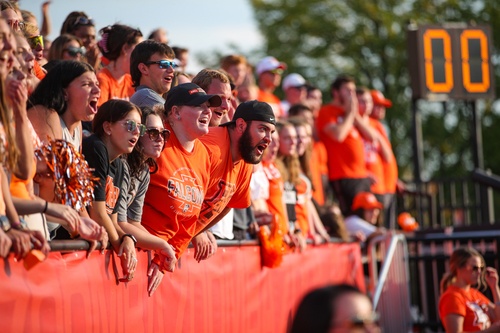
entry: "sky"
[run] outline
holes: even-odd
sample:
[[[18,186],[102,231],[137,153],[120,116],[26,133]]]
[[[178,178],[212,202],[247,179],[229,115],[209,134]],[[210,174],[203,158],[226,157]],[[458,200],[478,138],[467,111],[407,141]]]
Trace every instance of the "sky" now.
[[[259,47],[263,41],[257,27],[249,0],[215,0],[211,1],[201,0],[82,0],[52,0],[49,11],[52,21],[52,33],[48,36],[52,40],[58,36],[65,17],[72,11],[83,11],[95,21],[97,31],[105,26],[119,23],[139,28],[146,38],[151,31],[159,27],[166,28],[170,40],[169,45],[188,48],[191,54],[201,54],[205,52],[212,52],[216,49],[222,51],[229,51],[229,45],[233,44],[243,51],[251,50]],[[41,16],[41,6],[44,0],[19,0],[20,7],[34,13],[39,19]],[[191,62],[187,67],[187,72],[196,72],[202,69],[196,62],[195,56],[191,56]]]

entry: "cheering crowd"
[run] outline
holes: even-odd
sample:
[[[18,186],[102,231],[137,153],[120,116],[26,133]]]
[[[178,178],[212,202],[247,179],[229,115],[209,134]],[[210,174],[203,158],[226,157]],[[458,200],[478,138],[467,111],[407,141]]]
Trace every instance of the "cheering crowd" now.
[[[331,85],[332,102],[324,105],[321,91],[298,73],[286,73],[287,65],[268,55],[252,66],[243,55],[231,54],[220,58],[220,68],[206,68],[197,73],[186,73],[189,49],[169,46],[165,31],[159,28],[146,38],[140,30],[123,24],[108,25],[97,33],[92,19],[86,12],[70,12],[62,25],[60,35],[52,41],[47,40],[49,3],[44,4],[42,22],[14,2],[0,1],[2,38],[0,47],[2,150],[2,180],[0,255],[6,257],[12,250],[18,259],[30,256],[42,260],[49,250],[49,239],[83,238],[103,251],[109,246],[120,257],[122,281],[132,280],[137,266],[136,249],[151,250],[154,254],[148,270],[150,295],[156,290],[166,272],[173,272],[179,259],[190,244],[194,245],[196,261],[206,260],[217,253],[217,240],[260,239],[263,266],[278,267],[284,255],[329,241],[332,236],[347,240],[353,238],[363,242],[395,225],[394,198],[398,184],[397,166],[384,122],[385,108],[392,104],[378,91],[356,86],[353,78],[339,75]],[[274,93],[281,88],[285,97],[281,101]]]

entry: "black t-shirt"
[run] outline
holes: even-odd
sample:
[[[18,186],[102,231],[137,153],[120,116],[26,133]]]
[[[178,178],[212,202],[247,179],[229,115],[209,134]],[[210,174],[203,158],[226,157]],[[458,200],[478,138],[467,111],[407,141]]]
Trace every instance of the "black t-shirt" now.
[[[99,178],[94,188],[94,201],[105,201],[107,213],[111,215],[118,212],[119,200],[123,200],[123,194],[121,190],[124,174],[123,162],[120,158],[116,158],[113,162],[110,163],[107,149],[103,141],[94,134],[87,138],[83,138],[82,151],[88,163],[90,168],[94,169],[94,176]]]

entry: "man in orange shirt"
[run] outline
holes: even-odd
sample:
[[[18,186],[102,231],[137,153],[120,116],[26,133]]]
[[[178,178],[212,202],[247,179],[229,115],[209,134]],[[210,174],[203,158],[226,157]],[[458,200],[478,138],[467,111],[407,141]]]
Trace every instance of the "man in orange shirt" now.
[[[355,92],[356,88],[353,78],[341,76],[334,80],[331,86],[331,92],[333,99],[331,103],[322,107],[319,112],[316,122],[319,137],[326,147],[328,154],[329,179],[340,208],[344,216],[350,215],[353,198],[360,192],[369,192],[371,183],[366,167],[362,135],[367,140],[373,141],[375,137],[374,131],[362,121],[359,113],[357,100]]]
[[[271,107],[276,117],[281,118],[285,116],[285,114],[281,106],[281,101],[274,93],[275,89],[280,85],[283,72],[288,66],[284,63],[279,61],[271,55],[260,60],[256,67],[256,74],[259,88],[257,100],[259,101],[268,103]]]
[[[200,213],[196,229],[197,233],[201,232],[211,227],[226,215],[231,208],[247,208],[251,205],[249,185],[252,173],[252,165],[260,163],[265,150],[271,142],[271,135],[275,130],[276,119],[269,104],[255,100],[242,103],[237,108],[232,120],[217,127],[210,128],[210,132],[200,138],[211,155],[210,179]]]

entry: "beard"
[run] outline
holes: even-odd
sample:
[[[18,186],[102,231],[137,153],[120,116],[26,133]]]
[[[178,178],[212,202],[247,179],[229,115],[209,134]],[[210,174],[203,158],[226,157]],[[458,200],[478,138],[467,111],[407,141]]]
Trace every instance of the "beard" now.
[[[247,163],[252,164],[257,164],[261,162],[263,155],[257,155],[257,145],[252,145],[252,138],[249,130],[251,126],[247,126],[247,127],[238,142],[239,150],[243,160]]]

